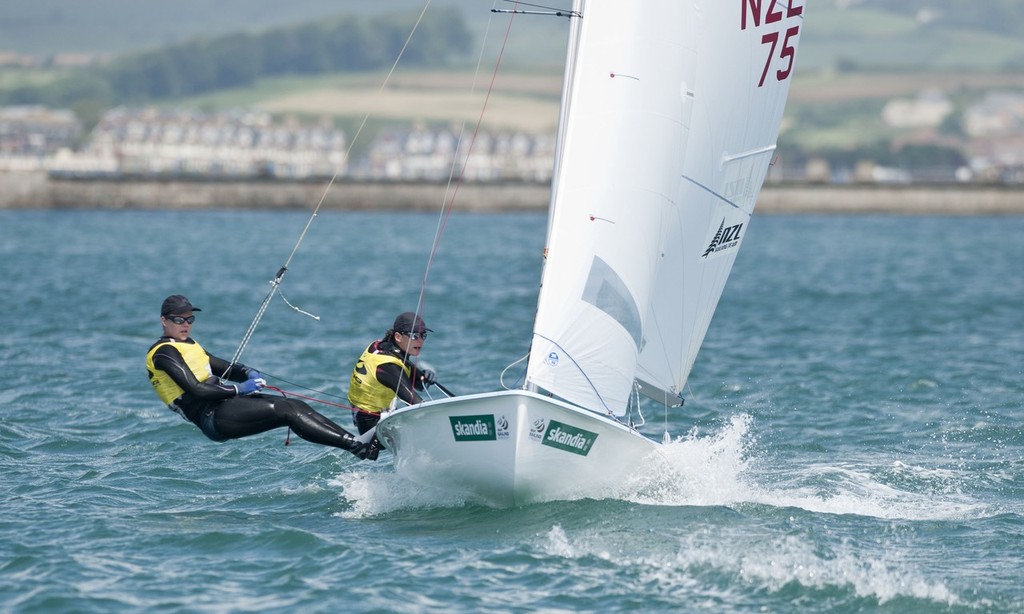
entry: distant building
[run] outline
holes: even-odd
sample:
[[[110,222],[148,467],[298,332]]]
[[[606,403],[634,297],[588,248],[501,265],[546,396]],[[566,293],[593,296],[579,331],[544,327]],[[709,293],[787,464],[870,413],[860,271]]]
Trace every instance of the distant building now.
[[[422,125],[410,129],[393,129],[383,131],[371,145],[365,160],[354,163],[351,176],[362,179],[446,181],[452,177],[473,181],[550,181],[554,159],[554,136],[550,134],[538,134],[519,132],[479,133],[474,137],[449,128],[432,129]]]
[[[97,65],[105,62],[112,57],[108,54],[82,53],[71,53],[67,52],[54,54],[49,60],[49,64],[54,68],[66,69],[71,68],[82,68]]]
[[[31,68],[36,65],[35,59],[31,56],[11,51],[0,51],[0,67]]]
[[[977,176],[992,180],[998,180],[1005,181],[1010,179],[1010,173],[1014,176],[1024,170],[1024,132],[1013,135],[1009,135],[996,138],[982,139],[975,139],[969,146],[971,157],[971,169]]]
[[[63,148],[71,147],[81,136],[82,126],[76,116],[69,110],[56,110],[37,105],[24,106],[0,107],[0,164],[5,158],[9,163],[11,158],[40,159],[53,154]]]
[[[968,107],[964,114],[964,131],[973,138],[981,138],[1019,134],[1024,134],[1024,95],[1015,93],[997,92],[988,95],[981,101]]]
[[[347,172],[347,140],[343,132],[323,121],[320,125],[304,126],[292,118],[276,124],[268,113],[242,110],[209,114],[190,110],[135,109],[117,108],[105,113],[81,150],[72,154],[66,152],[53,161],[52,171],[81,174],[98,173],[245,178],[260,177],[299,179],[339,176]]]
[[[922,92],[914,99],[894,99],[887,103],[882,110],[882,119],[888,126],[896,128],[931,128],[938,127],[942,122],[953,110],[953,105],[940,90],[929,89]]]

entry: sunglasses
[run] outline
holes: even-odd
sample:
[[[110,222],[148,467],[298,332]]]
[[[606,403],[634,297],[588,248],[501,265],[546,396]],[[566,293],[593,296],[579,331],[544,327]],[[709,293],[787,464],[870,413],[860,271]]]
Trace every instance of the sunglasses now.
[[[177,325],[181,325],[186,323],[193,324],[195,320],[195,316],[194,315],[186,317],[170,315],[164,317],[172,322]]]
[[[400,334],[407,337],[412,340],[416,340],[421,339],[426,340],[428,333],[426,332],[402,332],[398,334]]]

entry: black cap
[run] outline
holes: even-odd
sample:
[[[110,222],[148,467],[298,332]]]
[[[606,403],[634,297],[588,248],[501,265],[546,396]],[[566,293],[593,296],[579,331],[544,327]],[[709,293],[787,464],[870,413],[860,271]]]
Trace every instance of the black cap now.
[[[201,309],[193,306],[185,296],[181,295],[171,295],[164,300],[161,309],[161,316],[183,313],[190,311],[201,311]]]
[[[432,332],[432,329],[427,328],[422,318],[411,312],[405,312],[396,317],[393,325],[392,330],[399,333],[422,332],[427,331]]]

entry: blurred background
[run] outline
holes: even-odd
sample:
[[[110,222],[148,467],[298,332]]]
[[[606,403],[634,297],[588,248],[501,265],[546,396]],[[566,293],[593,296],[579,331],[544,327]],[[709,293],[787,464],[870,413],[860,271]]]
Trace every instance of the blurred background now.
[[[352,180],[444,181],[460,155],[459,132],[476,122],[498,53],[502,64],[466,177],[470,181],[516,181],[545,185],[549,181],[567,21],[555,16],[518,15],[506,38],[507,15],[492,15],[491,7],[512,8],[514,3],[488,0],[393,0],[371,3],[348,0],[245,0],[160,2],[120,0],[7,0],[0,23],[0,173],[43,173],[50,178],[129,177],[317,179],[336,175]],[[1024,183],[1024,4],[1017,0],[795,0],[806,5],[795,78],[770,183],[1015,185]],[[382,85],[400,54],[397,70]]]

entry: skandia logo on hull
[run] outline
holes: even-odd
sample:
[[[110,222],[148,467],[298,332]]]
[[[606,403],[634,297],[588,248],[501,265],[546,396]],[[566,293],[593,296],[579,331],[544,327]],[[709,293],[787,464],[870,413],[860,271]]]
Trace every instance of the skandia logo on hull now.
[[[495,420],[493,415],[475,415],[471,416],[453,416],[449,418],[453,434],[456,441],[477,441],[496,440],[496,435]]]
[[[701,257],[707,259],[710,255],[719,253],[737,246],[741,240],[740,232],[744,224],[741,223],[726,227],[724,217],[716,233],[703,253]]]
[[[545,445],[584,456],[588,455],[598,435],[592,432],[551,420],[545,433],[541,443]]]

